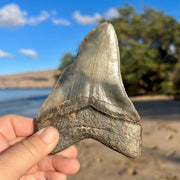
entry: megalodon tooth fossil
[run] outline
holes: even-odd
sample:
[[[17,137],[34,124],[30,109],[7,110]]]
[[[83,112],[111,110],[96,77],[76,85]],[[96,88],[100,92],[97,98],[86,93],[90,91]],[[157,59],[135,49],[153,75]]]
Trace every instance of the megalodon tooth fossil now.
[[[136,158],[141,154],[142,148],[142,128],[139,122],[140,118],[132,103],[128,97],[125,91],[121,77],[120,66],[120,60],[118,42],[114,28],[110,23],[105,22],[96,27],[85,37],[80,46],[78,54],[71,65],[66,68],[58,80],[52,91],[40,109],[35,128],[38,130],[47,126],[54,126],[60,132],[60,140],[52,154],[59,152],[73,144],[87,138],[92,138],[104,144],[112,149],[129,157]]]

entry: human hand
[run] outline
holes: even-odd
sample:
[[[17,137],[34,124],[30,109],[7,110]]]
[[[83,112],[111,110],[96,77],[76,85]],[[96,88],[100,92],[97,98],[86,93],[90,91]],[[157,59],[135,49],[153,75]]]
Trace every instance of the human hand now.
[[[7,115],[0,118],[0,180],[46,180],[62,180],[66,179],[66,175],[76,173],[79,169],[79,162],[75,159],[77,155],[77,149],[73,146],[55,155],[48,155],[55,147],[59,139],[59,135],[57,130],[55,128],[51,127],[41,130],[34,134],[34,120],[31,118],[24,117],[16,115]]]

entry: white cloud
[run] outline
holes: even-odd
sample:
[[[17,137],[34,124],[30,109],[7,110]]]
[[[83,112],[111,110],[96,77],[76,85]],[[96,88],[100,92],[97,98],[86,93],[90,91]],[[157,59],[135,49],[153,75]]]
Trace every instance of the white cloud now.
[[[26,19],[26,23],[31,25],[35,25],[40,23],[46,20],[50,17],[49,13],[46,11],[41,11],[40,15],[35,17],[31,17]]]
[[[25,24],[26,22],[26,18],[24,17],[28,14],[27,13],[26,11],[21,11],[18,5],[14,4],[11,4],[7,5],[0,9],[0,27],[10,27],[10,28],[12,27],[21,26]]]
[[[57,15],[58,14],[56,10],[52,10],[51,13],[53,15]]]
[[[105,19],[109,20],[114,18],[118,18],[120,15],[117,8],[110,8],[109,10],[105,12],[104,17]]]
[[[31,49],[20,49],[18,52],[21,54],[34,58],[38,57],[37,56],[37,52]]]
[[[102,17],[99,13],[95,13],[93,16],[85,15],[81,15],[79,11],[75,11],[73,14],[73,17],[78,23],[83,25],[96,24],[102,19]]]
[[[104,19],[109,20],[111,19],[120,17],[120,15],[117,8],[111,8],[105,12],[104,15],[102,15],[99,13],[94,13],[94,15],[92,16],[86,15],[82,15],[79,11],[75,11],[73,14],[73,17],[79,24],[86,25],[96,24],[100,22],[100,20]]]
[[[14,56],[9,53],[5,52],[1,50],[0,51],[0,58],[14,58],[12,57]]]
[[[69,21],[66,19],[60,19],[54,18],[53,17],[52,22],[57,25],[61,25],[70,26],[71,25],[70,21]]]
[[[12,28],[25,25],[25,24],[34,25],[38,24],[46,20],[50,17],[50,14],[46,11],[41,11],[40,15],[35,17],[28,17],[28,15],[27,11],[21,10],[19,6],[16,4],[13,3],[11,4],[6,5],[0,9],[0,27],[11,28]]]

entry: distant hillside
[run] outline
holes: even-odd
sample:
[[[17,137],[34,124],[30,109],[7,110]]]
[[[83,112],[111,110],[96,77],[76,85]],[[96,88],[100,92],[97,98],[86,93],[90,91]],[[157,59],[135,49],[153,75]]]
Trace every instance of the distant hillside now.
[[[45,71],[31,72],[19,74],[7,75],[0,76],[0,88],[51,88],[54,84],[54,76],[56,72],[56,70],[49,70]]]

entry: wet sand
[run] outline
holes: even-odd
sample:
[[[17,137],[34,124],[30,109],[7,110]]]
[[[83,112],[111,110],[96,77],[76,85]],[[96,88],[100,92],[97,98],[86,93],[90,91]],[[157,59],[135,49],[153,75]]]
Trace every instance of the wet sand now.
[[[136,180],[180,180],[180,101],[170,100],[156,100],[154,101],[143,101],[139,102],[137,101],[134,103],[138,111],[141,116],[141,122],[143,129],[143,152],[142,156],[137,159],[131,159],[124,156],[108,148],[95,140],[89,139],[83,141],[78,143],[77,146],[79,153],[78,158],[81,164],[81,168],[78,174],[69,176],[68,180]]]

